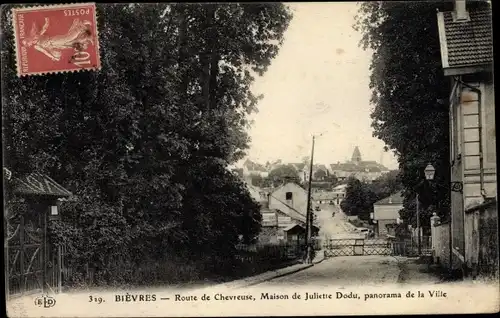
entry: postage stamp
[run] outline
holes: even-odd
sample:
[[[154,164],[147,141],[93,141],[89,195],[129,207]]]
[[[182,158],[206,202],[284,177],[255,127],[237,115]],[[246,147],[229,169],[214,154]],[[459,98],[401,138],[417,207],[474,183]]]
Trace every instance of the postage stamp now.
[[[15,39],[17,70],[18,76],[36,75],[52,73],[69,72],[84,70],[99,70],[101,66],[100,61],[98,34],[96,15],[96,8],[94,3],[84,3],[80,4],[71,4],[18,8],[12,9]]]

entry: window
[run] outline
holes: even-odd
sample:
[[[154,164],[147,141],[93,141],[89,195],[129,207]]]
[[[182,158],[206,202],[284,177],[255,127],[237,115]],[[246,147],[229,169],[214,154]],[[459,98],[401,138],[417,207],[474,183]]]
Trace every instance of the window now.
[[[286,200],[292,200],[293,195],[292,192],[286,192]]]

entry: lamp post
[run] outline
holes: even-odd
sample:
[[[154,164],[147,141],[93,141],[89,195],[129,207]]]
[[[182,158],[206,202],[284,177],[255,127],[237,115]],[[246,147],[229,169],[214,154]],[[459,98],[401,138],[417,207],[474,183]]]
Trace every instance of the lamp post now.
[[[421,253],[421,237],[420,218],[419,197],[419,195],[417,191],[416,198],[416,213],[417,219],[418,249],[418,254],[420,257]],[[429,163],[424,170],[425,178],[427,180],[434,180],[435,168]]]

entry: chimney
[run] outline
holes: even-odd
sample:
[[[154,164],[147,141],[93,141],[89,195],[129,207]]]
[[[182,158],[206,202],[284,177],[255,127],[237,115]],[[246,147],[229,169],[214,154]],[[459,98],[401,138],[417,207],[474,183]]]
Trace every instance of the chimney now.
[[[469,15],[466,8],[466,0],[455,0],[454,3],[455,8],[454,11],[454,22],[463,22],[468,21],[470,20]]]

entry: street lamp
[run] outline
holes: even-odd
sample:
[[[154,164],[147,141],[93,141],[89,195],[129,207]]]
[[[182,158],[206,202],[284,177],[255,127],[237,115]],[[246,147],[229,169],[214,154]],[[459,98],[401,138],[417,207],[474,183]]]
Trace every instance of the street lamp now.
[[[419,198],[419,194],[417,191],[416,196],[416,213],[417,221],[418,249],[418,254],[420,257],[421,253],[421,238],[420,217]],[[427,180],[433,180],[434,178],[435,173],[435,169],[429,162],[428,164],[424,170],[425,178]]]
[[[450,190],[454,192],[458,192],[462,193],[463,191],[463,183],[458,181],[452,181],[449,188],[443,186],[439,184],[435,184],[438,186],[447,189],[445,190]],[[429,163],[425,169],[424,171],[426,179],[432,181],[434,178],[435,172],[435,168]]]
[[[433,180],[434,178],[435,172],[435,168],[429,163],[426,167],[424,171],[425,176],[426,180]]]

